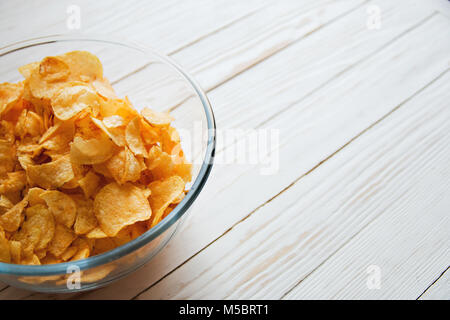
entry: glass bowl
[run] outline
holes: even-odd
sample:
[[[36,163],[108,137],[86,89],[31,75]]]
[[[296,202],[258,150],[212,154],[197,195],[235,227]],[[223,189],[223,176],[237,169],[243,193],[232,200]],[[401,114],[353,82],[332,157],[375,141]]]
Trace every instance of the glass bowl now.
[[[38,61],[47,56],[52,56],[75,50],[87,50],[97,55],[103,63],[104,74],[111,82],[120,97],[128,96],[137,110],[147,106],[159,111],[170,111],[175,118],[173,126],[179,130],[185,155],[193,164],[193,178],[186,196],[167,217],[154,227],[139,237],[110,251],[78,261],[47,265],[21,265],[0,263],[0,281],[15,287],[42,292],[72,292],[88,290],[107,285],[133,272],[150,260],[169,242],[201,191],[211,171],[215,147],[215,120],[210,104],[205,94],[196,82],[178,66],[168,58],[150,49],[137,45],[104,38],[94,38],[83,36],[49,36],[19,42],[0,48],[0,62],[1,82],[15,82],[23,80],[17,69],[21,66],[34,61]]]

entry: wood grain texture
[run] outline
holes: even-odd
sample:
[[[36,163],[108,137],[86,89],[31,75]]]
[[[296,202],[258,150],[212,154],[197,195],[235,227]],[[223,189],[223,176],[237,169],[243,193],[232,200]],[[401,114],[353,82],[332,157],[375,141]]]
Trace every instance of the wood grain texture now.
[[[450,284],[449,267],[441,274],[439,276],[427,289],[418,299],[425,300],[449,300],[450,294]]]
[[[450,77],[449,73],[361,135],[327,161],[233,229],[189,262],[139,297],[143,299],[228,298],[279,298],[292,289],[292,284],[307,278],[289,294],[287,298],[357,298],[389,297],[416,298],[417,294],[448,261],[448,214],[449,170],[443,165],[450,160],[446,147],[450,141],[450,107],[443,102],[450,98],[448,83]],[[366,285],[366,267],[377,263],[383,270],[382,290],[368,292]],[[333,257],[320,267],[324,258],[338,251],[339,258]],[[402,187],[408,182],[408,188]],[[368,229],[359,234],[368,225]]]

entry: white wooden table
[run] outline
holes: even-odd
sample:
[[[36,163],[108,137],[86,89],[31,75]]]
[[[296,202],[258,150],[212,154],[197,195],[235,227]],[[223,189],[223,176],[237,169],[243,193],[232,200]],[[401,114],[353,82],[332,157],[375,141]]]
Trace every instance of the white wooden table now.
[[[89,1],[0,1],[0,46],[40,35],[79,32],[68,28],[76,26],[71,18],[80,9],[81,32],[129,38],[168,54],[194,76],[207,92],[214,108],[218,129],[275,129],[279,135],[279,168],[276,174],[262,176],[259,165],[216,164],[209,181],[179,233],[160,254],[136,273],[108,287],[87,293],[63,295],[37,294],[0,284],[0,299],[68,299],[171,299],[175,298],[362,299],[450,299],[450,83],[450,2],[443,0],[377,0],[373,1],[355,0],[241,0]],[[225,150],[225,142],[219,141],[219,154]]]

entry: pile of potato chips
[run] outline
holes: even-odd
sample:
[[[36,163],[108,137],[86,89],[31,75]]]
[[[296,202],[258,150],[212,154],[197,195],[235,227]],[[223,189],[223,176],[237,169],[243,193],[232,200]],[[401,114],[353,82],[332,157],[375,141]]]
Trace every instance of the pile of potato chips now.
[[[177,131],[171,126],[172,116],[146,108],[139,114],[132,106],[129,100],[118,98],[110,84],[104,77],[101,63],[95,55],[84,51],[73,51],[59,56],[47,57],[40,61],[23,66],[19,70],[26,80],[21,82],[0,84],[0,262],[32,265],[57,263],[81,259],[108,251],[139,236],[161,221],[185,196],[185,184],[191,180],[191,166],[186,160],[180,145],[180,138]]]

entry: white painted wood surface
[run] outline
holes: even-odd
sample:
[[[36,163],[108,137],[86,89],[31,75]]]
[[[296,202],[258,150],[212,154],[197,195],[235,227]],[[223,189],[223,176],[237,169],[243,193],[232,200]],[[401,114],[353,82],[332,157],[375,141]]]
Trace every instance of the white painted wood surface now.
[[[450,299],[448,276],[450,231],[450,134],[450,18],[448,1],[335,0],[227,1],[223,0],[120,1],[27,1],[0,1],[0,45],[46,34],[66,33],[67,7],[74,4],[81,8],[81,32],[125,37],[169,54],[198,79],[212,102],[219,129],[275,129],[280,131],[279,170],[276,175],[262,176],[259,166],[232,164],[215,166],[209,181],[179,233],[161,253],[140,270],[111,286],[87,293],[63,295],[37,294],[0,284],[0,299],[68,299],[260,298],[403,299]],[[366,24],[373,9],[380,8],[380,28],[371,30]],[[380,289],[370,287],[371,272],[370,265],[381,270]],[[218,140],[219,158],[238,142]]]

